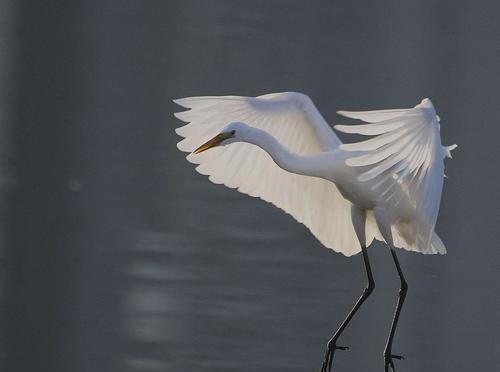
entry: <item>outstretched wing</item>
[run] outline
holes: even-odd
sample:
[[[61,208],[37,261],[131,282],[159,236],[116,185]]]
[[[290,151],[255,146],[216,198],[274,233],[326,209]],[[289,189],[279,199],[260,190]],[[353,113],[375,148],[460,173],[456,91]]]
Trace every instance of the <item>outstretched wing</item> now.
[[[200,173],[208,176],[212,182],[226,185],[248,195],[261,198],[284,210],[309,228],[314,235],[327,247],[347,255],[356,254],[360,249],[352,225],[350,214],[350,203],[343,198],[334,184],[322,179],[292,174],[278,167],[266,153],[255,146],[245,143],[238,143],[197,154],[190,154],[186,157],[191,163],[199,164],[196,170]],[[341,142],[306,95],[295,93],[277,93],[255,97],[226,96],[222,97],[195,97],[179,99],[173,102],[191,110],[174,114],[178,118],[189,123],[175,131],[185,139],[178,143],[179,150],[191,152],[197,147],[218,133],[230,122],[239,121],[251,126],[265,130],[291,151],[300,154],[312,154],[337,148]]]
[[[351,166],[367,168],[359,177],[360,182],[376,180],[379,185],[390,176],[401,185],[425,222],[424,246],[428,247],[431,243],[440,203],[444,174],[444,165],[443,158],[449,154],[449,148],[441,146],[439,119],[430,100],[425,98],[419,105],[409,109],[356,112],[341,111],[337,113],[350,118],[360,119],[371,124],[353,125],[338,125],[334,127],[343,132],[374,136],[370,139],[356,143],[342,145],[341,149],[348,151],[359,151],[363,154],[351,157],[345,162]],[[391,189],[387,189],[385,197],[389,199],[391,195]]]

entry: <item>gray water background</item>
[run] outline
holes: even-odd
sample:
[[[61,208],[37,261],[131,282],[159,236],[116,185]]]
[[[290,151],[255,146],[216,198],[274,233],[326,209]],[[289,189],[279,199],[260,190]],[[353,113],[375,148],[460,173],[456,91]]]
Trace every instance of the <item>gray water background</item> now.
[[[437,229],[449,252],[447,256],[426,256],[400,251],[399,256],[410,286],[392,351],[407,358],[396,362],[398,371],[500,371],[500,323],[498,222],[500,82],[500,7],[497,1],[255,1],[106,1],[88,0],[50,6],[41,1],[1,2],[10,16],[2,17],[4,68],[1,104],[9,120],[2,120],[2,148],[3,180],[15,180],[4,195],[5,268],[3,360],[6,371],[318,371],[327,341],[359,295],[366,281],[361,257],[346,258],[324,248],[308,231],[274,206],[211,183],[197,173],[177,149],[173,98],[195,95],[256,95],[284,90],[308,93],[330,124],[340,122],[336,110],[409,107],[430,96],[441,115],[443,144],[459,143],[453,159],[446,162],[447,173]],[[340,339],[352,349],[336,354],[334,371],[381,371],[383,350],[397,296],[398,280],[387,248],[377,242],[369,250],[377,288]]]

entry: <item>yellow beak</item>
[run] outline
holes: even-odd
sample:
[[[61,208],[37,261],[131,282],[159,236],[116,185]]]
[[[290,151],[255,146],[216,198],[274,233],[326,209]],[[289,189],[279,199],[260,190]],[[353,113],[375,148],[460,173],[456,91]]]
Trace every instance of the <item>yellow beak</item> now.
[[[194,154],[198,154],[209,149],[217,146],[223,141],[234,136],[231,132],[222,132],[199,147],[195,150],[193,152]]]

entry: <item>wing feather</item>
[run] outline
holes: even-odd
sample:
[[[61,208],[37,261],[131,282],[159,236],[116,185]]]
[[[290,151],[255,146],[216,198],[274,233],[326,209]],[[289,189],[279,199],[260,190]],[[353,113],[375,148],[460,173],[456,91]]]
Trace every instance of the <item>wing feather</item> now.
[[[208,175],[211,182],[223,184],[246,194],[266,200],[290,214],[298,221],[307,226],[320,242],[329,248],[347,255],[352,255],[361,251],[355,235],[350,216],[350,202],[344,199],[333,183],[322,179],[292,174],[278,167],[272,160],[268,154],[255,146],[245,143],[238,143],[221,148],[216,148],[196,155],[192,154],[186,155],[189,161],[198,165],[196,169],[201,174]],[[273,136],[291,151],[300,154],[312,154],[324,151],[330,151],[339,147],[341,142],[306,95],[296,93],[278,93],[255,97],[240,97],[236,96],[214,97],[192,97],[179,99],[174,102],[190,110],[174,114],[177,118],[188,123],[175,131],[184,138],[178,144],[179,149],[186,152],[191,152],[198,146],[215,135],[230,122],[239,121],[266,131]],[[367,237],[370,243],[373,238],[372,234]]]
[[[388,110],[364,111],[338,111],[338,115],[339,114],[345,117],[362,120],[366,122],[371,123],[391,120],[403,114],[408,110],[404,109],[390,109]]]
[[[444,245],[434,233],[440,202],[444,176],[444,165],[443,158],[446,154],[447,149],[441,145],[439,120],[430,99],[425,99],[418,105],[409,109],[356,112],[340,111],[339,113],[347,117],[360,119],[370,124],[343,126],[335,126],[338,130],[349,133],[355,133],[375,137],[358,143],[342,145],[340,149],[359,152],[345,162],[350,166],[367,168],[358,176],[361,182],[373,180],[379,180],[375,185],[380,185],[391,177],[400,184],[418,213],[424,223],[419,228],[419,242],[418,249],[425,253],[445,252]],[[389,200],[393,197],[394,187],[388,187],[382,195]],[[405,245],[401,237],[397,236],[394,243]]]

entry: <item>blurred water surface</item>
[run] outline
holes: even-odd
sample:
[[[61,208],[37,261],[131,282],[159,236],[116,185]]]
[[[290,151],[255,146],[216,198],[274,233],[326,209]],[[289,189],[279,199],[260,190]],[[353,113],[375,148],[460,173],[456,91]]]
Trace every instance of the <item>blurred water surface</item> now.
[[[426,256],[400,251],[399,256],[410,286],[393,350],[407,359],[396,363],[399,371],[494,371],[500,368],[500,308],[498,271],[500,256],[495,240],[498,221],[498,125],[500,93],[498,3],[485,2],[483,7],[468,1],[362,3],[354,1],[318,1],[313,5],[298,1],[138,1],[80,1],[59,10],[32,3],[19,13],[20,63],[15,69],[17,80],[16,127],[12,139],[17,154],[13,162],[18,183],[9,201],[10,289],[7,330],[13,338],[6,345],[8,370],[31,370],[41,364],[54,370],[95,371],[312,371],[320,368],[326,342],[366,285],[362,257],[347,258],[323,248],[305,228],[269,204],[213,184],[197,173],[176,148],[175,128],[181,124],[171,114],[179,109],[170,99],[193,95],[254,95],[287,90],[308,93],[331,124],[338,122],[335,110],[407,107],[431,96],[442,119],[443,143],[461,145],[447,164],[447,176],[437,230],[450,251],[447,256]],[[340,343],[351,346],[349,352],[337,352],[334,371],[382,371],[382,353],[397,297],[398,278],[387,248],[377,243],[369,249],[377,287],[344,334]],[[40,346],[37,352],[30,351],[31,341]],[[16,332],[21,324],[29,331]],[[33,319],[30,308],[40,312]]]

